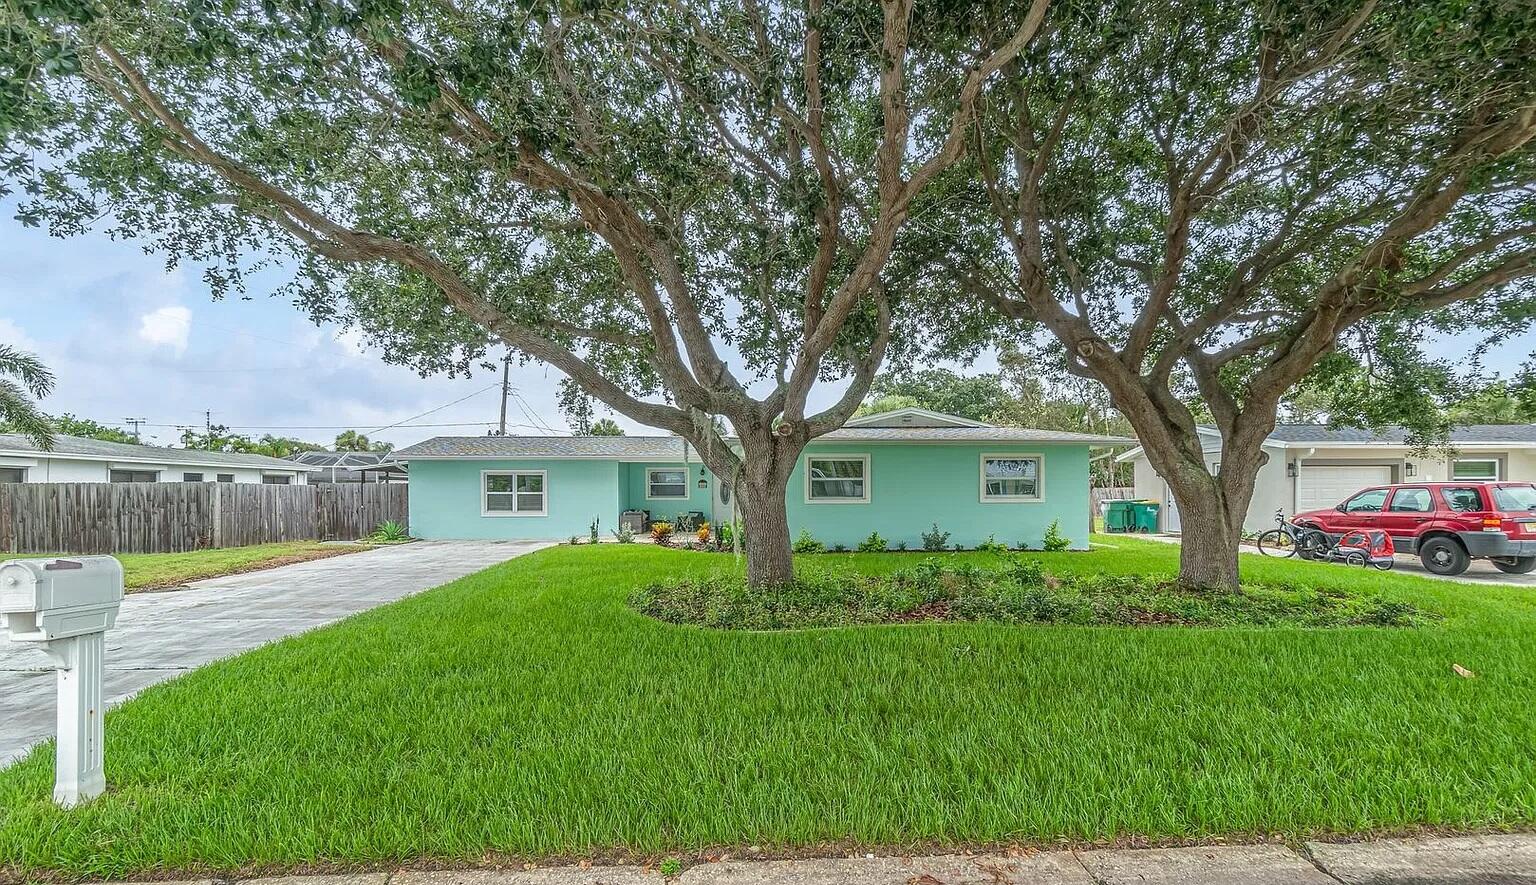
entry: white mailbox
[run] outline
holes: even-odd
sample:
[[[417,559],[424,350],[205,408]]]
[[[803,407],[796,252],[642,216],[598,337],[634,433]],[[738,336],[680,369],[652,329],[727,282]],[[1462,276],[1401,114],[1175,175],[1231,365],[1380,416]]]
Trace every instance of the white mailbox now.
[[[0,565],[0,625],[13,641],[35,643],[52,661],[57,673],[58,703],[55,802],[68,808],[101,794],[105,788],[103,765],[103,717],[104,632],[114,625],[123,596],[122,566],[112,557],[92,556],[75,558],[11,560]]]

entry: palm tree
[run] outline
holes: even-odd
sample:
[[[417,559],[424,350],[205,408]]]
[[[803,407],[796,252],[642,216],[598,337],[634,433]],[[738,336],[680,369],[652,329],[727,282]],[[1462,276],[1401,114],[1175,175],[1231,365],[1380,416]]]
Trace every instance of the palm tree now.
[[[33,355],[0,343],[0,423],[28,437],[42,450],[51,451],[53,447],[53,427],[47,416],[39,409],[33,399],[45,396],[54,388],[55,376]]]

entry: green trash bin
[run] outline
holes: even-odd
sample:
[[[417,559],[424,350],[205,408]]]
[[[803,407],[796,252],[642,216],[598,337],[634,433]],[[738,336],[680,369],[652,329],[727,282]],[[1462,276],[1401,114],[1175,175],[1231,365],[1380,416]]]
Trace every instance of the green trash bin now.
[[[1113,500],[1108,503],[1108,508],[1105,515],[1105,531],[1113,533],[1134,531],[1134,517],[1132,509],[1133,502],[1128,500]]]
[[[1156,502],[1146,501],[1131,502],[1131,524],[1136,532],[1147,533],[1156,533],[1159,529],[1158,520],[1160,504]]]

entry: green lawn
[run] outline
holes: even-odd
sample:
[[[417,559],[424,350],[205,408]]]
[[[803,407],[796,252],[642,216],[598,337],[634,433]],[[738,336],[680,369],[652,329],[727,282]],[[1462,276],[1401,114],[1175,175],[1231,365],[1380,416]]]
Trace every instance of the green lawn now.
[[[123,567],[125,588],[129,592],[178,586],[189,581],[273,567],[279,565],[353,552],[365,548],[322,543],[317,541],[297,541],[174,553],[116,554]]]
[[[472,861],[497,853],[527,856],[684,852],[710,845],[812,846],[836,841],[888,846],[1139,836],[1160,839],[1439,827],[1518,827],[1536,825],[1536,589],[1471,586],[1320,564],[1244,559],[1251,577],[1372,588],[1445,615],[1427,628],[1231,629],[909,625],[766,633],[719,632],[649,621],[623,604],[640,582],[731,566],[729,557],[635,546],[553,547],[326,629],[206,668],[148,691],[107,718],[108,796],[67,814],[50,806],[51,756],[42,751],[0,775],[0,863],[18,876],[47,870],[102,876],[433,858]],[[1053,571],[1172,572],[1177,548],[1120,536],[1092,553],[1043,554]],[[803,565],[888,570],[913,563],[916,553],[808,557]],[[1477,672],[1474,680],[1453,675],[1452,662]]]

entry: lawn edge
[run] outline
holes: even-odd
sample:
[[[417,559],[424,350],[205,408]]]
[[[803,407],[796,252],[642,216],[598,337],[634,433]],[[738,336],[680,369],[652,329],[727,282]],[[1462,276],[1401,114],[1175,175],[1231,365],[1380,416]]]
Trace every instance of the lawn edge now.
[[[355,543],[337,543],[332,547],[320,548],[300,553],[287,554],[191,578],[136,586],[131,588],[125,588],[125,593],[130,595],[143,593],[170,592],[186,589],[190,583],[248,573],[362,552],[374,549],[374,545],[359,542]]]
[[[1464,827],[1426,825],[1378,828],[1355,831],[1315,830],[1281,833],[1250,832],[1189,837],[1150,838],[1132,834],[1110,839],[1093,840],[1068,838],[970,842],[923,840],[911,843],[873,843],[829,841],[809,846],[771,847],[737,844],[642,852],[612,849],[582,854],[522,855],[489,851],[475,858],[428,856],[361,861],[320,861],[292,864],[263,864],[229,867],[208,865],[134,870],[115,878],[75,875],[51,869],[0,866],[0,885],[29,885],[33,883],[137,883],[208,881],[222,883],[271,878],[371,874],[404,872],[505,871],[518,872],[538,869],[577,868],[596,870],[617,867],[657,868],[664,859],[680,859],[683,869],[726,861],[753,862],[861,858],[912,858],[997,855],[1028,856],[1040,853],[1229,846],[1284,845],[1304,857],[1305,843],[1351,844],[1391,839],[1442,838],[1501,835],[1536,835],[1535,820],[1520,825]]]

